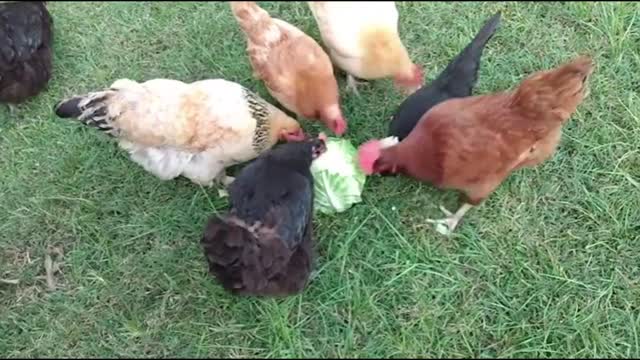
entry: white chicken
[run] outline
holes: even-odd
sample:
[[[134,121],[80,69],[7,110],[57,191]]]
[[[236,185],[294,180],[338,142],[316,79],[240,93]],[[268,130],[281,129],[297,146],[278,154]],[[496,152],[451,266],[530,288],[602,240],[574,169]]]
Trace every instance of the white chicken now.
[[[162,180],[173,179],[181,175],[200,185],[212,186],[215,180],[228,186],[234,179],[227,176],[224,168],[253,159],[273,146],[280,140],[304,140],[304,134],[298,122],[240,84],[222,79],[203,80],[188,84],[180,81],[167,79],[155,79],[140,83],[127,79],[121,79],[114,82],[109,89],[67,99],[56,104],[54,111],[60,118],[74,118],[88,126],[94,127],[116,138],[120,146],[128,152],[132,160]]]
[[[393,77],[395,85],[406,93],[411,93],[418,89],[423,83],[423,72],[422,67],[413,63],[399,35],[398,28],[399,15],[395,3],[391,1],[370,2],[366,1],[342,1],[338,2],[328,1],[309,1],[308,5],[317,23],[323,42],[328,48],[332,59],[335,64],[347,73],[348,87],[357,94],[357,82],[354,77],[369,80]]]

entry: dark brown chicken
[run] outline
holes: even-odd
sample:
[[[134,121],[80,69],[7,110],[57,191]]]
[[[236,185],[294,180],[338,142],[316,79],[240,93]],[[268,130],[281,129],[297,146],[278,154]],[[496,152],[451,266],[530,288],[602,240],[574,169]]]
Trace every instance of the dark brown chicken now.
[[[359,148],[359,163],[367,174],[384,172],[399,173],[430,183],[439,188],[460,190],[464,195],[462,206],[453,214],[441,207],[448,217],[442,220],[428,220],[448,227],[448,232],[453,231],[466,212],[483,201],[514,171],[523,167],[534,167],[553,155],[561,137],[561,127],[571,116],[585,97],[586,83],[593,70],[592,59],[582,56],[551,70],[538,72],[524,79],[517,89],[493,94],[452,99],[438,104],[425,114],[407,138],[400,142],[393,138],[369,141]]]
[[[45,2],[1,2],[0,7],[0,102],[8,104],[18,104],[40,93],[46,87],[51,75],[52,61],[53,21],[46,7]]]
[[[201,242],[209,267],[210,274],[216,277],[227,291],[239,295],[268,296],[287,296],[301,292],[307,284],[312,267],[313,257],[313,232],[312,225],[314,197],[314,180],[310,170],[311,162],[326,150],[325,137],[323,133],[316,139],[311,139],[301,142],[292,142],[275,147],[244,168],[230,188],[231,209],[227,215],[210,218]]]

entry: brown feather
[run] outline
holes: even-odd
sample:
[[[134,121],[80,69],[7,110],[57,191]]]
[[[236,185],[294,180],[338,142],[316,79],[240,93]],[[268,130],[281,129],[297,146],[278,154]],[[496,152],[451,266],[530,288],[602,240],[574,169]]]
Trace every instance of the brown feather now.
[[[339,108],[339,98],[338,85],[334,75],[333,66],[329,57],[315,40],[294,26],[282,20],[273,18],[263,9],[253,2],[232,2],[231,7],[235,17],[246,37],[247,43],[247,53],[254,72],[254,76],[263,81],[269,92],[278,102],[291,111],[306,118],[322,120],[331,129],[334,121],[343,121],[341,113],[329,109]]]

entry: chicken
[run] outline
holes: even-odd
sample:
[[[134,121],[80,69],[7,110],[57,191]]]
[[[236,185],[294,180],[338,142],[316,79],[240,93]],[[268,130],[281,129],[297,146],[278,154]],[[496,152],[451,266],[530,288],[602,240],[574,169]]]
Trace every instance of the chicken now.
[[[117,139],[120,147],[128,151],[132,160],[162,180],[169,180],[182,175],[199,185],[212,186],[215,179],[227,186],[234,179],[226,176],[225,168],[254,158],[272,147],[279,140],[299,140],[304,138],[304,134],[298,122],[239,84],[222,79],[212,79],[199,81],[188,84],[180,81],[167,79],[155,79],[140,83],[127,79],[121,79],[114,82],[109,89],[67,99],[56,104],[54,111],[60,118],[75,118],[87,126],[94,127]]]
[[[326,151],[325,138],[322,133],[317,139],[280,145],[266,153],[241,170],[236,181],[230,187],[231,210],[224,216],[210,218],[200,242],[209,266],[209,273],[217,278],[226,290],[237,295],[266,296],[286,296],[299,293],[306,287],[312,266],[313,257],[312,248],[313,234],[312,224],[314,197],[314,180],[310,170],[312,161]]]
[[[478,205],[492,193],[510,173],[523,167],[532,167],[551,157],[560,141],[561,129],[582,102],[587,92],[587,81],[594,70],[592,60],[586,56],[581,56],[550,70],[537,72],[524,79],[516,89],[493,94],[451,99],[437,105],[424,115],[409,136],[399,143],[395,137],[369,141],[359,147],[359,164],[367,174],[386,172],[403,174],[432,184],[438,188],[459,190],[464,194],[462,206],[453,214],[441,207],[447,218],[440,220],[428,220],[442,227],[444,232],[452,232],[467,211]]]
[[[328,1],[309,1],[308,5],[316,21],[324,44],[328,47],[330,55],[336,65],[347,73],[348,86],[354,93],[358,94],[356,77],[361,79],[370,80],[393,77],[396,87],[406,93],[412,93],[423,84],[423,72],[422,67],[413,63],[399,35],[398,24],[399,15],[395,3],[391,1],[370,2],[364,1],[342,1],[338,2]]]
[[[480,62],[484,47],[493,36],[500,21],[500,12],[490,18],[467,46],[454,58],[434,81],[418,90],[403,101],[392,118],[389,128],[389,135],[397,137],[401,141],[410,133],[423,115],[434,106],[448,99],[470,96],[477,81]]]
[[[282,20],[273,18],[254,2],[232,1],[231,7],[235,17],[246,37],[248,55],[254,72],[254,76],[263,81],[269,92],[280,104],[300,117],[322,121],[329,129],[339,136],[345,133],[347,125],[342,113],[337,82],[333,72],[333,66],[329,57],[315,40],[294,26]]]
[[[21,103],[39,94],[49,82],[52,70],[52,64],[53,20],[48,11],[44,2],[19,2],[0,2],[0,101],[10,106]]]

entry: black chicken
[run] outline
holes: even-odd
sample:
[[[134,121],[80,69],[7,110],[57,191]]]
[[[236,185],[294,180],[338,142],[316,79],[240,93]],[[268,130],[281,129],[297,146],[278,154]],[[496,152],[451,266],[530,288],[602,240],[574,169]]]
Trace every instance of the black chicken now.
[[[312,267],[312,245],[313,187],[314,183],[310,168],[312,161],[326,150],[325,140],[322,136],[317,139],[310,139],[303,142],[292,142],[280,145],[261,156],[242,170],[229,189],[231,209],[227,216],[210,218],[201,242],[209,267],[209,272],[216,276],[226,290],[238,295],[271,296],[286,296],[295,294],[305,289]]]
[[[434,106],[448,99],[470,96],[477,81],[477,76],[480,65],[480,59],[484,48],[495,32],[500,20],[500,13],[498,12],[490,18],[474,38],[447,66],[435,80],[415,92],[402,102],[392,119],[389,128],[389,136],[395,136],[400,141],[408,136],[423,115]]]
[[[20,103],[40,93],[48,83],[51,75],[52,61],[53,21],[46,7],[45,2],[16,2],[0,2],[0,102],[10,105]]]

